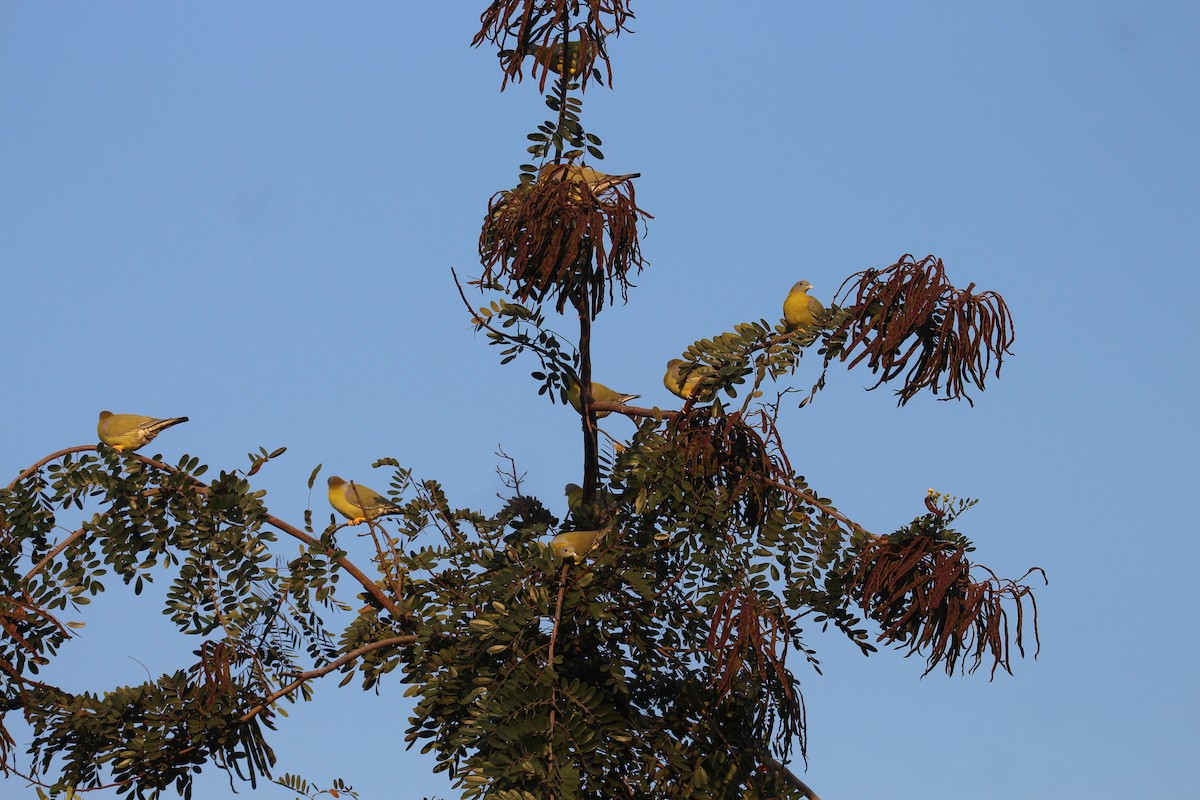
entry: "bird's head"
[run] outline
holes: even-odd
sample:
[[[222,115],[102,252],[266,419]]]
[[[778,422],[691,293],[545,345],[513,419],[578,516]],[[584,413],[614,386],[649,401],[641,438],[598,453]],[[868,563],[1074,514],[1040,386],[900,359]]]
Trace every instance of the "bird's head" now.
[[[337,476],[332,476],[328,478],[327,485],[331,488],[336,488],[341,486],[345,484],[344,480]]]
[[[792,286],[791,292],[807,292],[813,288],[812,284],[806,280],[801,280]]]
[[[113,415],[110,411],[106,410],[102,410],[99,415],[99,420],[102,421],[109,418]]]

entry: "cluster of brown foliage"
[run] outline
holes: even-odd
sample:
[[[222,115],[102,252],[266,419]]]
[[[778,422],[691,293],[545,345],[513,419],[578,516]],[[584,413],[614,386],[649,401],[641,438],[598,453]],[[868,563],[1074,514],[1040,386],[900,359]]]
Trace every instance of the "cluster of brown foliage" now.
[[[585,86],[595,60],[600,60],[604,65],[610,85],[612,78],[611,63],[604,44],[605,37],[628,29],[628,23],[633,17],[625,0],[538,0],[494,0],[480,17],[481,27],[472,40],[473,47],[488,41],[513,52],[510,68],[505,71],[504,83],[512,76],[519,77],[521,58],[539,47],[559,46],[569,38],[577,43],[582,57],[581,79]],[[541,79],[544,85],[547,71],[544,64]],[[572,18],[580,18],[572,24]]]
[[[637,228],[638,218],[650,216],[637,207],[632,182],[626,179],[597,193],[583,180],[539,180],[493,195],[478,244],[486,282],[505,282],[518,300],[554,300],[557,312],[562,313],[568,301],[574,305],[587,298],[593,315],[603,307],[606,294],[610,303],[614,301],[613,286],[619,287],[623,301],[627,296],[630,272],[640,272],[645,263],[641,254]]]
[[[975,581],[963,545],[925,534],[908,537],[875,537],[861,548],[846,568],[847,596],[859,603],[865,615],[881,624],[880,641],[902,644],[908,648],[907,656],[920,651],[927,655],[926,675],[942,662],[947,674],[953,674],[961,659],[974,659],[966,671],[975,672],[989,652],[992,659],[991,676],[1000,666],[1010,673],[1010,627],[1005,601],[1013,601],[1016,613],[1015,644],[1024,657],[1023,637],[1024,611],[1022,601],[1027,597],[1032,605],[1035,657],[1040,647],[1037,631],[1037,604],[1030,587],[1008,579],[1000,579],[988,570],[988,579]],[[1028,570],[1022,579],[1034,572],[1044,573],[1037,567]]]
[[[723,698],[732,690],[740,673],[747,671],[764,690],[762,707],[765,712],[777,716],[783,735],[780,745],[785,754],[793,735],[799,738],[802,753],[806,748],[806,729],[803,699],[786,667],[789,638],[786,615],[778,600],[772,599],[766,602],[753,590],[733,587],[723,593],[716,606],[706,644],[706,650],[713,660],[712,667],[718,697]]]
[[[0,630],[34,658],[38,652],[25,640],[20,631],[28,615],[23,604],[11,597],[0,597]],[[0,764],[7,764],[10,750],[15,743],[3,723],[3,716],[0,714]],[[0,668],[18,680],[22,680],[22,673],[13,665],[4,659],[0,659]]]
[[[756,593],[733,586],[723,594],[715,609],[706,645],[708,651],[713,658],[713,672],[719,697],[726,696],[733,686],[737,675],[750,659],[758,680],[764,682],[772,678],[785,682],[786,669],[785,661],[788,644],[786,626],[782,625],[775,608],[766,608]]]
[[[968,382],[982,389],[993,358],[998,378],[1004,354],[1010,352],[1014,329],[1004,298],[992,291],[973,295],[974,283],[963,290],[955,288],[946,278],[943,261],[931,255],[919,260],[906,254],[895,264],[881,270],[868,269],[851,276],[839,288],[835,302],[848,308],[850,316],[830,333],[829,341],[840,344],[830,348],[828,358],[850,359],[850,369],[866,359],[872,372],[881,374],[874,388],[903,374],[903,386],[897,393],[903,406],[926,386],[936,395],[945,380],[946,399],[970,398],[964,390]]]
[[[46,688],[42,684],[25,676],[26,671],[37,673],[40,666],[48,663],[38,644],[48,637],[52,629],[56,629],[65,636],[69,635],[67,630],[59,620],[39,605],[25,591],[18,595],[0,595],[0,633],[15,645],[13,649],[15,664],[4,658],[0,658],[0,668],[23,687]],[[7,763],[7,750],[12,741],[2,722],[2,713],[0,713],[0,763]]]
[[[197,652],[201,659],[192,669],[197,704],[203,714],[210,714],[219,698],[236,693],[237,685],[233,679],[232,667],[242,660],[233,646],[224,642],[206,641]]]
[[[22,636],[21,631],[28,616],[27,609],[31,609],[32,605],[10,596],[2,596],[0,600],[0,630],[10,639],[32,656],[37,657],[38,651]],[[6,661],[0,660],[0,668],[10,672],[11,666]]]
[[[699,490],[723,493],[729,506],[736,508],[742,522],[748,526],[760,527],[765,523],[769,508],[765,497],[771,488],[777,469],[766,444],[757,431],[745,422],[738,413],[714,415],[709,407],[683,410],[667,422],[666,437],[672,448],[672,460],[679,465],[679,470]]]

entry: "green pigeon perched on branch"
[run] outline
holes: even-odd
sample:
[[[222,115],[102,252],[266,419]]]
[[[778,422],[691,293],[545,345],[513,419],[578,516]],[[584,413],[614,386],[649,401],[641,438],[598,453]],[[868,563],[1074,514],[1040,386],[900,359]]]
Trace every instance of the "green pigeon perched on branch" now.
[[[351,482],[347,482],[336,475],[328,478],[328,499],[334,509],[350,520],[350,525],[357,525],[369,519],[373,520],[383,515],[401,513],[401,508],[370,488]]]
[[[135,451],[151,441],[162,431],[172,426],[188,421],[188,417],[162,419],[130,414],[115,414],[106,410],[100,412],[97,429],[100,440],[119,452],[130,452]]]
[[[583,507],[583,489],[580,485],[573,483],[565,484],[564,493],[567,498],[569,512],[575,512]],[[604,487],[598,487],[596,494],[595,501],[602,506],[607,506],[613,504],[616,500],[611,491]]]
[[[565,48],[566,60],[566,70],[568,77],[574,76],[580,70],[580,61],[581,43],[578,39],[564,44],[538,45],[534,46],[531,53],[537,62],[556,74],[563,74],[563,52]],[[589,42],[582,50],[585,58],[589,55],[591,50]]]
[[[560,181],[567,180],[587,184],[595,196],[626,180],[640,177],[641,173],[635,173],[619,175],[610,175],[589,167],[558,163],[550,163],[542,166],[539,171],[539,181]]]
[[[813,288],[806,279],[798,282],[793,286],[784,302],[783,309],[784,317],[789,326],[795,328],[812,326],[816,322],[816,317],[824,313],[824,307],[816,298],[810,297],[807,292]]]
[[[687,362],[681,359],[673,359],[668,362],[668,367],[663,380],[664,385],[670,392],[683,399],[698,402],[707,402],[713,399],[716,393],[715,388],[706,384],[715,376],[715,372],[711,366]]]
[[[592,548],[602,532],[601,530],[589,530],[585,531],[568,531],[558,534],[552,539],[551,544],[556,555],[563,560],[570,558],[576,563],[582,561],[585,554]]]
[[[606,402],[624,404],[641,396],[637,394],[627,394],[619,393],[600,383],[593,381],[591,385],[593,401]],[[583,414],[580,384],[571,375],[565,378],[567,400],[578,413]],[[608,411],[597,411],[594,415],[598,418],[606,417],[612,412]]]

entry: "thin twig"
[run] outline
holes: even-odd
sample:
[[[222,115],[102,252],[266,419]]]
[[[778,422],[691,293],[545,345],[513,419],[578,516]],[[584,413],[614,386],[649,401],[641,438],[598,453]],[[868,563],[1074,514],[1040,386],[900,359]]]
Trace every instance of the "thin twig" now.
[[[259,705],[251,709],[239,718],[239,722],[246,722],[261,713],[270,705],[282,697],[294,691],[309,680],[324,675],[369,652],[393,646],[402,646],[416,643],[420,637],[414,634],[381,640],[364,645],[343,655],[337,659],[322,667],[296,674],[293,682],[265,697]]]
[[[377,517],[370,514],[367,510],[358,491],[359,487],[355,482],[351,480],[350,489],[359,508],[363,513],[373,543],[377,553],[380,571],[388,578],[392,591],[398,598],[403,596],[403,572],[397,569],[395,548],[391,544],[391,539],[381,527],[377,530]],[[386,557],[379,537],[380,533],[389,540],[389,553]]]
[[[511,343],[512,339],[507,333],[496,328],[485,319],[479,316],[477,311],[471,304],[467,297],[454,269],[452,267],[451,272],[457,289],[474,323]],[[554,364],[569,374],[574,374],[570,364],[561,360],[552,353],[531,340],[523,343],[523,346],[534,352],[541,358]]]

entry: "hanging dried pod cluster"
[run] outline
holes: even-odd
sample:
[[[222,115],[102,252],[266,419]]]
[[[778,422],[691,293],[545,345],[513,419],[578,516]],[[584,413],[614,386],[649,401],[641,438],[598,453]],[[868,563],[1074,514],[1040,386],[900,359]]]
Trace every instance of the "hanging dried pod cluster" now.
[[[611,64],[604,45],[605,37],[625,31],[633,16],[624,0],[494,0],[480,17],[481,26],[471,42],[474,47],[490,41],[502,50],[505,85],[511,77],[520,80],[523,57],[533,55],[537,64],[533,74],[540,75],[543,87],[549,72],[562,72],[562,51],[566,49],[567,75],[578,75],[585,87],[596,61],[603,63],[609,85],[612,79]],[[564,38],[570,40],[564,49]]]
[[[239,686],[232,676],[232,667],[249,659],[239,657],[236,649],[233,645],[223,642],[206,641],[197,652],[200,658],[199,662],[191,669],[193,683],[198,707],[206,714],[211,713],[221,698],[237,694]]]
[[[984,581],[975,581],[963,545],[920,533],[908,536],[874,537],[857,552],[846,568],[846,595],[860,604],[864,614],[883,627],[878,640],[907,646],[908,655],[919,652],[927,657],[926,675],[942,662],[947,674],[953,674],[961,659],[973,661],[965,670],[974,673],[988,653],[992,659],[992,677],[999,666],[1010,673],[1011,642],[1009,620],[1004,601],[1013,601],[1015,613],[1015,643],[1020,654],[1024,657],[1023,636],[1024,616],[1023,599],[1028,598],[1032,606],[1036,656],[1040,646],[1037,634],[1037,605],[1030,587],[1008,579],[1000,579],[991,573]],[[1022,579],[1035,572],[1041,572],[1040,568],[1031,568]]]
[[[668,422],[665,435],[667,456],[691,485],[693,491],[719,496],[721,504],[728,508],[732,517],[749,527],[761,528],[770,512],[767,497],[777,471],[766,444],[757,431],[743,420],[740,414],[713,414],[712,409],[706,407],[687,410],[676,415]]]
[[[0,631],[6,641],[2,651],[11,651],[16,664],[9,663],[7,658],[0,656],[0,671],[22,673],[27,660],[35,664],[41,660],[44,652],[33,643],[40,643],[52,629],[57,629],[67,636],[65,629],[55,617],[33,602],[27,593],[22,592],[20,597],[0,594]]]
[[[42,638],[51,632],[44,629],[49,625],[65,631],[57,620],[33,604],[26,594],[23,599],[11,596],[0,596],[0,632],[4,641],[0,653],[0,670],[16,681],[7,690],[23,695],[26,687],[40,685],[22,677],[26,671],[37,673],[37,663],[44,663],[42,652],[36,645]],[[2,722],[4,716],[0,713],[0,764],[8,764],[8,755],[15,742]],[[41,630],[35,623],[35,619],[41,621]]]
[[[715,607],[706,645],[707,650],[712,659],[712,671],[718,696],[723,699],[732,688],[737,675],[748,663],[757,680],[764,682],[773,679],[786,683],[786,654],[789,646],[786,624],[780,623],[779,608],[766,608],[754,591],[740,587],[732,587],[723,594]]]
[[[490,283],[504,283],[518,300],[553,301],[558,312],[586,297],[594,314],[603,307],[606,296],[611,303],[618,287],[623,300],[627,298],[630,272],[640,272],[645,263],[641,254],[637,228],[638,219],[650,216],[637,207],[631,180],[594,185],[585,180],[555,179],[552,170],[567,165],[549,165],[538,180],[524,183],[513,190],[500,192],[491,199],[479,241],[479,251],[484,269],[483,280]]]
[[[724,592],[716,604],[706,644],[718,698],[723,699],[734,689],[735,683],[753,682],[764,689],[757,708],[762,721],[773,728],[777,719],[782,730],[774,731],[770,738],[779,743],[785,758],[793,736],[798,738],[802,754],[806,751],[806,729],[803,699],[793,675],[787,670],[786,663],[790,637],[785,611],[775,598],[765,600],[750,588],[733,587]]]
[[[881,270],[868,269],[851,276],[839,289],[836,302],[850,310],[844,321],[829,334],[827,361],[837,356],[852,368],[864,360],[880,377],[874,388],[903,374],[903,387],[896,391],[903,406],[925,386],[937,394],[944,380],[946,399],[971,399],[965,392],[967,383],[982,388],[994,357],[997,377],[1013,339],[1013,325],[1004,299],[994,291],[973,294],[974,283],[960,291],[947,280],[942,260],[930,255],[918,261],[907,253],[895,264]]]
[[[577,31],[572,38],[564,43],[561,36],[553,38],[546,43],[533,45],[526,50],[500,50],[500,56],[505,74],[505,83],[511,78],[520,81],[523,77],[524,57],[532,54],[534,63],[531,74],[539,79],[539,91],[544,91],[546,83],[551,73],[565,76],[572,83],[577,80],[580,89],[585,92],[588,79],[597,74],[595,68],[597,57],[602,53],[607,66],[607,57],[602,40],[592,40],[585,31]],[[611,68],[609,68],[609,79],[611,82]]]

